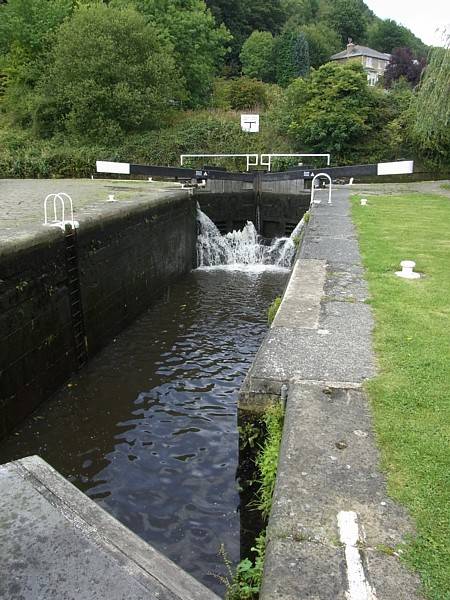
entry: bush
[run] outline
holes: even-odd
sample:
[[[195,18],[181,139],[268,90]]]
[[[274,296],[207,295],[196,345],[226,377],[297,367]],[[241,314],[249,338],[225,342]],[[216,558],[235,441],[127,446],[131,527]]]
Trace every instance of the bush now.
[[[258,108],[266,108],[268,103],[266,88],[262,82],[255,79],[245,77],[241,77],[232,81],[230,88],[230,105],[233,110],[252,110]]]
[[[113,141],[130,132],[153,129],[166,122],[176,99],[182,96],[172,48],[161,30],[146,22],[145,17],[131,8],[120,9],[98,4],[78,7],[71,19],[63,23],[58,31],[51,55],[51,63],[37,86],[34,101],[34,124],[36,133],[44,137],[59,131],[87,140]]]

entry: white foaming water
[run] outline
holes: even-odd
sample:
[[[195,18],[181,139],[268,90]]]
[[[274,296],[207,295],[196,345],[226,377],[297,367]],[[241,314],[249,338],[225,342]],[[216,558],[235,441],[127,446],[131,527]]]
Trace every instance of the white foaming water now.
[[[253,223],[249,220],[242,230],[232,232],[222,236],[218,229],[209,217],[198,208],[197,217],[199,228],[197,243],[197,261],[198,267],[218,267],[232,269],[257,271],[273,268],[290,268],[294,258],[296,250],[294,240],[300,233],[303,227],[303,219],[297,226],[290,237],[275,238],[270,245],[261,244],[262,238],[258,234]]]

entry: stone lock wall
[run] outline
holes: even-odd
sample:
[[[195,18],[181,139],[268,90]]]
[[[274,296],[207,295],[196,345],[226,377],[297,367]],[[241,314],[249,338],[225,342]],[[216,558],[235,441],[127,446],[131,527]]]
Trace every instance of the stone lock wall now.
[[[195,262],[196,225],[194,200],[184,193],[150,201],[129,203],[104,219],[100,216],[80,222],[77,238],[78,270],[88,356],[98,351],[160,296],[172,281],[191,270]],[[65,241],[63,233],[58,229],[43,229],[31,243],[11,246],[0,252],[0,437],[4,436],[63,384],[77,366]]]

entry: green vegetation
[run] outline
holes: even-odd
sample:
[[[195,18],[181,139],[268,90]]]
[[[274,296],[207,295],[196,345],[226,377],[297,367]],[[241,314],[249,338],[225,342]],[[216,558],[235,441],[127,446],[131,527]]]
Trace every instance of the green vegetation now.
[[[247,558],[241,561],[234,571],[232,566],[222,547],[221,554],[225,562],[228,572],[228,577],[221,579],[226,587],[226,600],[257,600],[261,586],[265,555],[265,548],[266,542],[265,531],[255,539],[255,546],[251,549],[255,556],[253,561]]]
[[[264,441],[257,453],[255,463],[258,479],[260,486],[255,504],[255,508],[261,512],[263,517],[267,519],[270,513],[275,485],[278,461],[284,421],[284,410],[280,403],[269,408],[262,418],[261,427],[264,431]],[[261,584],[265,556],[266,538],[265,530],[256,538],[255,545],[251,550],[254,554],[254,561],[247,558],[241,561],[233,572],[232,567],[222,547],[222,554],[229,573],[229,578],[222,579],[226,586],[226,600],[257,600]],[[246,431],[250,432],[251,438],[255,439],[254,426],[241,432],[241,437]],[[258,428],[260,435],[262,429]],[[248,443],[243,439],[244,444]]]
[[[425,155],[443,164],[448,164],[450,160],[450,96],[449,92],[450,76],[450,48],[436,48],[431,52],[429,65],[425,72],[422,84],[412,101],[411,109],[412,131],[412,137],[417,147],[420,147]],[[447,39],[447,45],[450,45],[450,33]]]
[[[448,108],[448,49],[435,49],[421,86],[417,86],[428,49],[408,30],[391,20],[380,21],[361,0],[178,0],[54,0],[12,0],[0,3],[0,177],[59,177],[91,175],[96,159],[176,164],[180,153],[307,152],[333,152],[333,161],[358,163],[412,157],[431,169],[445,169],[449,163]],[[392,50],[392,43],[405,43],[385,80],[390,93],[368,88],[365,74],[359,67],[327,62],[332,54],[344,48],[349,35],[360,45],[372,40],[375,48]],[[237,111],[261,112],[261,133],[241,135]]]
[[[417,535],[404,549],[404,556],[408,563],[420,572],[427,597],[433,600],[450,599],[450,424],[450,363],[448,359],[450,344],[449,316],[450,281],[448,274],[450,259],[450,202],[445,196],[412,195],[371,198],[370,207],[361,209],[356,199],[353,205],[353,217],[358,229],[362,254],[367,271],[376,323],[375,334],[375,349],[378,357],[379,375],[367,385],[374,412],[376,430],[382,453],[383,466],[387,474],[390,494],[406,506],[416,523]],[[425,274],[420,280],[410,281],[397,278],[394,274],[403,259],[413,259],[417,262],[416,270]]]
[[[269,307],[268,312],[268,321],[269,327],[273,322],[274,320],[282,301],[282,297],[276,297]]]
[[[441,187],[442,189],[446,190],[450,190],[450,184],[442,184]]]
[[[256,459],[256,464],[259,474],[261,487],[260,487],[257,507],[262,513],[265,518],[269,517],[275,485],[279,453],[282,435],[284,416],[284,411],[282,405],[278,404],[267,410],[264,416],[264,422],[266,433],[264,444]]]

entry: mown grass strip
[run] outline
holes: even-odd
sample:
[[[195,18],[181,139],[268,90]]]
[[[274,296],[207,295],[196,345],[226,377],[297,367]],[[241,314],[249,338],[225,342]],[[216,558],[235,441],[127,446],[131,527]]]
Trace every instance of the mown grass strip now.
[[[450,199],[438,196],[413,194],[409,195],[370,198],[368,207],[361,207],[357,198],[353,199],[352,214],[359,233],[360,246],[369,284],[376,323],[374,341],[378,362],[378,376],[367,384],[373,407],[376,430],[382,453],[383,466],[388,476],[389,493],[408,508],[416,524],[417,536],[406,545],[404,557],[421,575],[426,596],[433,600],[450,599]],[[416,260],[416,270],[424,274],[420,280],[410,281],[397,278],[394,274],[403,259]]]

